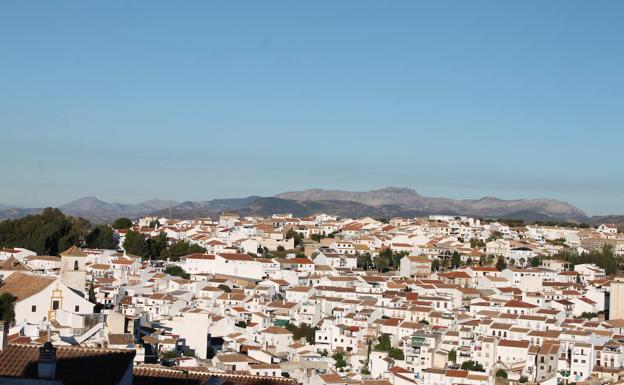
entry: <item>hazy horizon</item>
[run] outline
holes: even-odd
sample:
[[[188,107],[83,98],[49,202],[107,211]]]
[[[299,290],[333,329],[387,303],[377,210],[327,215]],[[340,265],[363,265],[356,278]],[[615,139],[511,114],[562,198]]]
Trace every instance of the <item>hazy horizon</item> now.
[[[4,147],[0,153],[0,203],[28,207],[57,206],[90,194],[108,202],[135,203],[151,199],[205,200],[253,195],[270,196],[280,192],[318,188],[364,191],[389,186],[407,186],[426,196],[473,200],[490,195],[504,199],[556,199],[568,202],[589,214],[624,214],[624,178],[621,155],[624,138],[624,22],[624,2],[563,1],[506,3],[491,1],[382,2],[359,1],[299,3],[281,2],[245,2],[245,6],[227,2],[103,2],[63,1],[35,3],[9,0],[3,3],[0,15],[0,45],[4,57],[0,64],[0,138]]]
[[[154,196],[136,201],[131,201],[120,199],[107,199],[96,194],[88,194],[63,201],[52,203],[45,203],[38,205],[29,205],[9,204],[7,205],[22,208],[31,208],[60,207],[66,204],[85,198],[95,198],[107,203],[134,204],[144,203],[151,200],[172,201],[179,203],[187,201],[209,201],[215,199],[227,199],[246,198],[252,196],[270,197],[287,192],[308,190],[312,189],[331,190],[336,190],[356,192],[364,192],[393,187],[400,188],[409,188],[421,195],[430,198],[447,198],[459,200],[475,200],[488,197],[492,197],[506,200],[523,199],[553,199],[562,200],[555,197],[545,197],[541,196],[529,197],[505,197],[489,195],[474,196],[468,197],[433,195],[425,193],[415,188],[407,186],[379,186],[374,188],[355,190],[347,190],[335,188],[328,188],[314,187],[281,191],[269,194],[254,194],[252,193],[239,195],[210,197],[206,198],[190,199],[181,198],[179,199]],[[615,212],[600,214],[589,212],[571,202],[567,202],[584,211],[588,216],[597,215],[621,215],[624,214]],[[0,206],[7,203],[5,202],[0,202]]]

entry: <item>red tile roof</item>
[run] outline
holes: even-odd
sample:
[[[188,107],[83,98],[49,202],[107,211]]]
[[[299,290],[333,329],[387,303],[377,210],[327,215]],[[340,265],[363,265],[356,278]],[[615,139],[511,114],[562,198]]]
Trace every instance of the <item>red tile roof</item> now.
[[[172,368],[166,368],[155,366],[143,365],[134,369],[134,385],[169,385],[173,384],[200,385],[204,385],[210,382],[222,383],[224,385],[296,385],[296,380],[282,377],[275,377],[244,375],[240,374],[220,373],[207,372],[201,368],[184,368],[179,370]]]
[[[237,253],[224,253],[222,254],[218,254],[223,258],[228,260],[245,261],[252,261],[253,259],[252,257],[247,254]]]

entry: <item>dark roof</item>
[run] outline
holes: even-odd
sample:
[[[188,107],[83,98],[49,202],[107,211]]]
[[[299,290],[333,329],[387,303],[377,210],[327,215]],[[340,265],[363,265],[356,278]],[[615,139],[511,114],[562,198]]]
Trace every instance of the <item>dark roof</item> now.
[[[135,354],[135,350],[117,349],[96,349],[76,347],[57,347],[56,356],[57,361],[56,376],[65,385],[80,385],[84,384],[97,385],[116,385],[121,381],[128,369],[132,364]],[[0,352],[0,377],[7,377],[35,379],[38,375],[39,346],[35,345],[9,344],[7,348]]]

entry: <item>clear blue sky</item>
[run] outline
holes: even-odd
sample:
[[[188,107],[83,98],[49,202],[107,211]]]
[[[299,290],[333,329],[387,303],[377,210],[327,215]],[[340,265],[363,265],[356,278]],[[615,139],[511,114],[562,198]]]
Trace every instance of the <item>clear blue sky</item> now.
[[[591,213],[624,213],[624,1],[554,1],[308,1],[41,1],[5,0],[0,5],[0,203],[33,206],[61,204],[89,194],[108,201],[137,202],[155,197],[184,200],[273,194],[287,190],[317,187],[364,190],[390,185],[411,187],[425,195],[472,199],[488,195],[509,198],[550,197],[568,201]]]

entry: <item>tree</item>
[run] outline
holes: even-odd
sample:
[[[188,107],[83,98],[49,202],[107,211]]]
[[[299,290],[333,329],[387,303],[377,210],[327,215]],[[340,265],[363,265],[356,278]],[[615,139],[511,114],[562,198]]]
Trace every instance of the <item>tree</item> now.
[[[286,234],[286,239],[290,239],[293,238],[295,247],[302,245],[303,245],[303,239],[301,235],[293,229],[292,228],[288,230]]]
[[[618,264],[621,260],[621,258],[617,258],[614,254],[612,245],[604,244],[601,250],[594,250],[588,253],[577,254],[573,252],[567,251],[558,254],[555,258],[563,259],[570,263],[573,266],[586,263],[593,263],[604,269],[607,275],[615,274],[618,270]]]
[[[189,279],[190,275],[181,267],[176,265],[171,265],[173,266],[169,266],[165,269],[165,273],[174,276],[178,276],[185,279]]]
[[[282,245],[278,245],[280,246],[277,246],[277,251],[280,252],[284,252],[285,250],[285,249]]]
[[[392,269],[396,269],[400,267],[400,260],[409,253],[403,252],[395,252],[390,248],[385,248],[380,252],[378,256],[373,259],[373,261],[377,269],[381,272],[387,271]]]
[[[388,352],[388,356],[391,358],[398,360],[403,360],[405,359],[403,351],[401,349],[392,347]]]
[[[502,233],[498,231],[494,231],[490,236],[489,238],[488,236],[487,242],[493,241],[499,239],[503,237],[503,235]]]
[[[246,328],[247,327],[247,323],[244,321],[242,320],[240,321],[236,323],[235,322],[235,326],[242,328]]]
[[[500,271],[504,270],[507,266],[507,265],[504,258],[505,257],[499,256],[496,263],[496,268],[499,272]]]
[[[507,379],[508,377],[506,370],[500,369],[496,371],[495,376],[495,377],[500,378],[502,378]]]
[[[541,261],[539,257],[535,256],[530,259],[530,264],[532,267],[536,267],[540,266]]]
[[[293,334],[293,339],[298,340],[304,337],[308,344],[312,345],[316,343],[315,339],[316,331],[319,329],[316,327],[312,327],[306,323],[302,323],[298,326],[290,323],[287,323],[285,327],[288,330]]]
[[[453,349],[449,351],[448,356],[448,361],[452,362],[456,362],[457,357],[457,353],[455,349]]]
[[[96,304],[97,302],[94,289],[94,285],[93,282],[91,282],[88,293],[88,299],[90,303]]]
[[[86,237],[86,246],[90,248],[103,249],[117,249],[118,245],[118,241],[117,237],[115,233],[111,227],[107,225],[96,225]]]
[[[219,284],[218,287],[220,289],[227,293],[231,292],[231,288],[227,285],[223,284]]]
[[[112,223],[112,228],[115,229],[130,229],[133,225],[132,221],[126,217],[122,217],[117,219]]]
[[[361,373],[365,375],[370,375],[370,369],[369,371],[370,361],[370,357],[372,345],[370,340],[367,340],[367,352],[366,359],[364,362],[363,369],[362,367]]]
[[[598,313],[592,312],[582,312],[579,318],[584,318],[590,320],[598,317]]]
[[[206,253],[207,249],[203,247],[196,244],[192,244],[186,241],[181,240],[176,242],[169,246],[168,250],[164,253],[161,252],[160,256],[162,260],[163,259],[169,258],[173,261],[177,261],[182,256],[188,255],[196,253]]]
[[[389,267],[389,263],[387,259],[383,257],[379,256],[378,256],[373,259],[376,268],[380,273],[386,271],[388,271]]]
[[[382,335],[378,337],[378,343],[375,347],[375,350],[380,351],[384,351],[389,352],[392,347],[390,337],[388,334],[382,334]]]
[[[528,382],[528,377],[523,375],[523,377],[522,375],[519,379],[519,383],[524,383]]]
[[[479,239],[474,238],[470,240],[470,247],[474,249],[475,248],[483,248],[486,246],[484,241]]]
[[[455,251],[452,253],[451,260],[451,265],[453,268],[457,268],[461,266],[461,257],[459,252]]]
[[[161,225],[159,221],[157,220],[151,220],[148,226],[150,228],[155,228],[155,229],[160,227]]]
[[[391,265],[393,268],[394,269],[399,269],[400,267],[400,262],[403,257],[407,255],[407,253],[403,252],[399,252],[397,253],[393,253],[391,259]]]
[[[91,225],[87,220],[63,215],[60,210],[51,208],[45,208],[41,214],[35,215],[29,215],[20,219],[8,220],[0,221],[0,247],[22,247],[33,251],[40,255],[57,255],[62,251],[67,249],[73,245],[81,246],[85,240],[86,234],[90,231]]]
[[[344,352],[335,352],[332,356],[332,357],[335,361],[335,365],[336,369],[338,369],[343,368],[347,366],[347,361],[346,363]]]
[[[464,361],[461,366],[462,371],[463,370],[474,371],[485,372],[485,370],[482,364],[475,361],[469,360],[468,361]]]
[[[310,239],[311,239],[316,242],[320,242],[321,239],[325,237],[319,234],[312,234],[311,236],[310,234]]]
[[[142,257],[149,260],[158,259],[162,258],[163,254],[167,255],[168,246],[168,242],[166,234],[164,232],[160,232],[158,236],[152,238],[148,238],[145,242]]]
[[[363,253],[365,254],[358,255],[357,258],[357,267],[362,269],[367,270],[371,267],[372,267],[373,263],[370,253]]]
[[[14,308],[17,297],[16,297],[10,293],[7,292],[0,294],[0,320],[6,321],[10,324],[12,324],[15,318],[15,312]]]
[[[145,243],[145,236],[141,233],[130,230],[126,234],[123,244],[123,247],[126,253],[139,256],[143,255]]]
[[[434,259],[432,262],[431,268],[433,272],[440,270],[440,263],[439,259]]]

